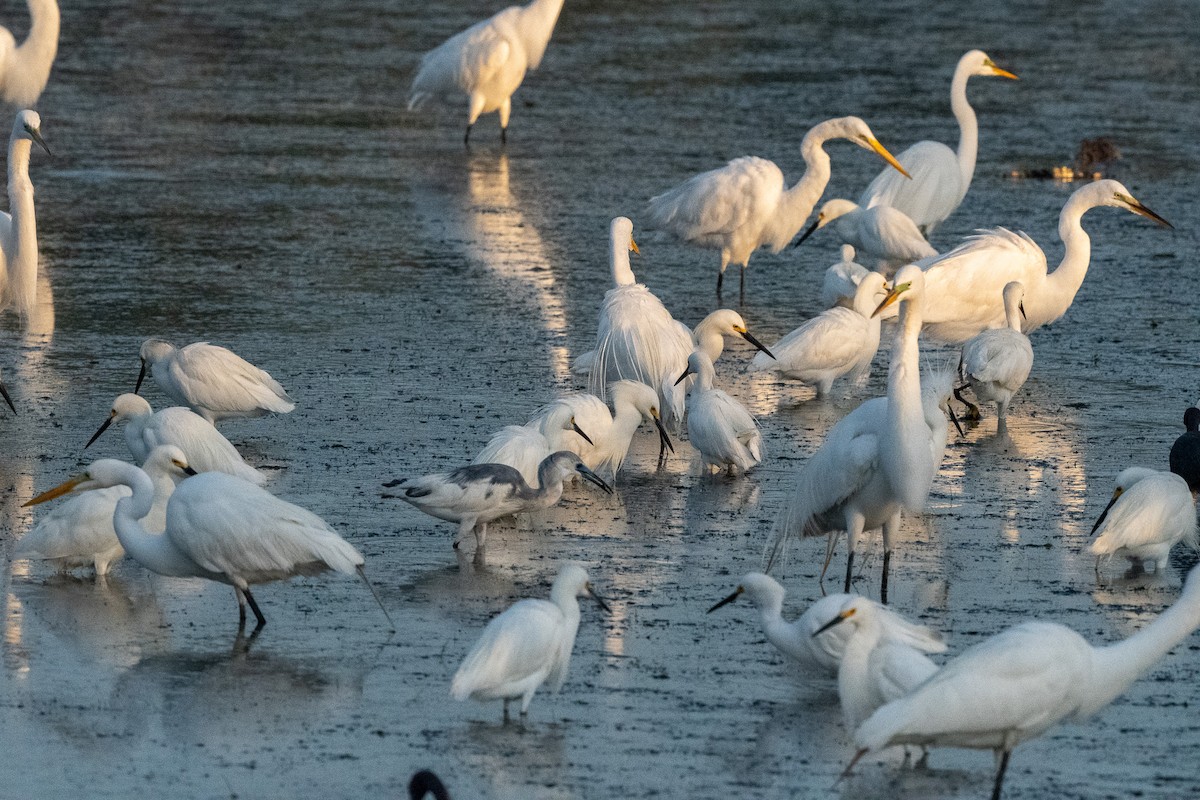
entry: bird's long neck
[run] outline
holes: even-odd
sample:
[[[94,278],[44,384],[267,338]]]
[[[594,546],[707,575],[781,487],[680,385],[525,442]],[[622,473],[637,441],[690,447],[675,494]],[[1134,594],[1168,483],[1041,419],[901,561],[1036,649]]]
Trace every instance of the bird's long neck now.
[[[770,244],[776,253],[787,245],[797,234],[825,190],[831,176],[831,161],[822,146],[828,137],[824,125],[819,125],[808,131],[801,144],[801,154],[806,166],[805,173],[793,186],[783,192],[774,217],[770,225],[769,238],[764,244]]]
[[[961,183],[959,201],[964,197],[972,181],[977,159],[978,141],[978,128],[976,115],[968,101],[966,92],[968,80],[970,76],[968,69],[961,66],[955,72],[951,87],[951,101],[952,111],[960,126],[960,136],[957,154],[957,158],[961,176]]]
[[[1004,297],[1005,313],[1008,327],[1019,332],[1022,330],[1022,317],[1020,307],[1021,301],[1014,295]]]
[[[38,89],[39,94],[44,85],[57,52],[60,28],[60,11],[56,0],[27,0],[31,21],[31,26],[27,38],[18,46],[8,67],[21,75],[24,81],[36,81],[42,84]],[[32,100],[25,98],[17,98],[20,104],[32,104]]]
[[[922,316],[917,300],[901,300],[898,329],[894,341],[889,371],[886,438],[891,440],[896,459],[885,459],[884,465],[894,490],[908,510],[916,512],[922,510],[933,478],[933,467],[927,427],[924,420],[919,371],[919,337],[922,324]],[[912,424],[919,419],[922,424]]]
[[[530,499],[538,507],[547,508],[556,504],[561,497],[563,489],[563,476],[561,468],[554,462],[543,462],[538,468],[538,486]]]
[[[166,507],[176,487],[175,479],[168,473],[164,471],[158,471],[151,475],[154,491],[152,506],[148,514],[143,517],[141,521],[148,531],[154,534],[162,534],[165,528]]]
[[[710,322],[706,320],[702,320],[693,331],[693,341],[697,348],[706,354],[711,361],[715,361],[722,354],[724,345],[724,336],[715,324]]]
[[[1058,229],[1060,237],[1064,244],[1064,255],[1057,268],[1046,276],[1043,288],[1034,295],[1033,309],[1026,303],[1027,312],[1032,311],[1025,327],[1031,327],[1052,322],[1062,316],[1072,303],[1086,276],[1090,262],[1090,238],[1081,225],[1082,215],[1093,206],[1086,199],[1076,195],[1070,199],[1061,212]]]
[[[529,70],[535,70],[539,66],[563,5],[563,0],[535,0],[523,8],[520,30],[527,56]]]
[[[703,358],[697,359],[696,379],[689,389],[689,393],[694,392],[704,392],[712,389],[715,381],[715,369],[710,359]]]
[[[629,254],[629,243],[618,241],[619,237],[615,237],[611,243],[611,269],[614,286],[630,286],[636,284],[636,278],[631,268]]]
[[[881,628],[877,620],[870,614],[859,620],[856,629],[846,642],[838,672],[838,687],[847,726],[853,730],[865,717],[865,707],[873,693],[869,683],[869,662],[872,652],[879,643],[881,636]]]
[[[28,174],[31,143],[29,139],[19,138],[10,141],[8,155],[8,189],[12,226],[8,237],[3,243],[8,268],[9,288],[16,307],[27,314],[33,307],[36,296],[38,253],[36,222],[34,207],[34,189]]]
[[[786,651],[794,646],[795,630],[782,618],[782,611],[783,595],[760,601],[758,608],[762,628],[769,641],[779,649]]]
[[[150,477],[142,470],[132,465],[128,465],[121,482],[132,489],[133,494],[118,501],[114,514],[114,528],[121,545],[132,558],[150,570],[167,576],[192,576],[196,574],[195,565],[174,546],[166,535],[149,533],[139,521],[150,513],[155,499],[155,486]]]

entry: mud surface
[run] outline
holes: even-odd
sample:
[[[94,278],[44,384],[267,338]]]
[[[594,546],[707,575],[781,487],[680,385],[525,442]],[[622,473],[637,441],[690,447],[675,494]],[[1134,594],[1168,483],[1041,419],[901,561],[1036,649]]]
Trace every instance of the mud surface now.
[[[43,266],[42,304],[28,331],[7,318],[0,362],[21,414],[0,413],[0,555],[4,564],[0,683],[0,795],[7,797],[400,797],[413,770],[432,766],[460,798],[986,797],[993,767],[988,753],[935,751],[929,771],[900,768],[900,752],[866,760],[854,777],[832,786],[851,753],[831,682],[805,678],[765,643],[752,610],[740,604],[705,615],[752,568],[797,467],[839,417],[884,387],[884,355],[866,387],[828,403],[811,403],[808,390],[743,375],[750,348],[733,343],[718,366],[718,381],[760,416],[770,458],[747,479],[702,478],[687,446],[660,471],[652,431],[641,434],[613,499],[576,485],[559,508],[494,528],[485,568],[455,560],[449,526],[379,495],[382,481],[464,464],[492,432],[574,385],[567,364],[589,345],[607,287],[607,222],[692,174],[748,152],[774,159],[795,180],[802,132],[824,117],[857,113],[894,152],[919,138],[957,139],[946,97],[952,66],[965,49],[981,46],[1022,81],[975,79],[969,93],[982,122],[979,168],[966,202],[934,237],[941,249],[984,224],[1023,228],[1058,262],[1057,213],[1073,186],[1002,178],[1011,169],[1069,163],[1081,138],[1109,135],[1125,154],[1115,176],[1177,227],[1172,233],[1117,210],[1092,211],[1093,268],[1069,314],[1034,337],[1036,365],[1002,438],[990,417],[951,443],[926,516],[905,520],[892,586],[893,606],[950,635],[952,653],[1025,618],[1063,621],[1097,643],[1118,640],[1143,626],[1178,596],[1183,561],[1163,575],[1125,579],[1116,564],[1098,585],[1085,544],[1118,470],[1133,463],[1164,468],[1184,410],[1196,397],[1197,50],[1186,3],[1009,4],[568,1],[543,66],[518,93],[506,151],[499,147],[495,116],[483,118],[464,152],[461,104],[410,115],[402,107],[417,54],[496,8],[495,2],[92,2],[67,4],[59,60],[39,109],[54,158],[33,155]],[[274,471],[270,489],[325,516],[359,549],[400,630],[390,636],[366,589],[352,579],[303,579],[257,591],[270,623],[250,647],[237,639],[233,592],[215,584],[156,578],[124,561],[104,586],[8,558],[36,516],[19,505],[97,456],[126,456],[119,433],[81,449],[117,394],[133,388],[139,341],[151,335],[227,345],[273,373],[300,402],[293,415],[224,426],[252,462]],[[1015,753],[1006,798],[1186,797],[1200,795],[1200,639],[1190,638],[1091,723],[1058,728]],[[500,707],[450,702],[448,680],[486,620],[520,596],[542,596],[560,560],[584,560],[614,613],[587,607],[563,694],[536,697],[526,724],[500,725]],[[768,344],[814,313],[823,269],[838,258],[833,237],[816,236],[801,249],[753,257],[743,315]],[[713,308],[716,258],[638,229],[637,274],[689,325]],[[822,541],[795,548],[785,578],[789,618],[817,597]],[[871,155],[839,142],[828,197],[855,196],[881,165]],[[862,557],[856,589],[876,596],[880,554]]]

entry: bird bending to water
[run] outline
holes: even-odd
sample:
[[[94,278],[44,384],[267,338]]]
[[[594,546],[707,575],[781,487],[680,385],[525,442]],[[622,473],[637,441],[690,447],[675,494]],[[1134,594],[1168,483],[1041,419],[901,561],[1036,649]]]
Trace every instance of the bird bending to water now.
[[[875,269],[889,274],[899,267],[938,254],[925,238],[912,220],[899,210],[885,205],[864,208],[849,200],[833,199],[823,204],[816,218],[796,242],[797,247],[816,231],[832,223],[835,231],[842,241],[855,247],[860,257],[874,258],[876,262]]]
[[[1105,646],[1092,646],[1072,629],[1057,623],[1025,622],[969,648],[909,694],[880,708],[857,729],[854,739],[859,750],[846,772],[865,754],[895,745],[945,746],[994,750],[999,762],[991,800],[999,800],[1011,752],[1018,744],[1037,737],[1061,721],[1082,721],[1106,707],[1200,624],[1200,571],[1192,569],[1178,601],[1140,631],[1121,642]]]
[[[18,108],[29,108],[36,104],[48,81],[51,68],[56,56],[60,30],[60,10],[56,0],[26,0],[30,16],[30,30],[25,40],[19,47],[10,31],[0,26],[0,93],[5,103]]]
[[[538,468],[543,460],[552,453],[561,450],[579,451],[572,447],[573,441],[568,441],[565,434],[572,431],[575,435],[572,439],[586,445],[594,445],[593,439],[576,423],[573,407],[557,401],[548,405],[541,416],[535,416],[527,425],[507,425],[491,437],[486,445],[473,460],[471,464],[505,464],[516,468],[528,484],[533,485],[537,483]]]
[[[60,572],[93,565],[97,578],[103,578],[109,571],[111,564],[123,557],[124,552],[114,527],[114,513],[119,500],[132,494],[128,487],[122,485],[82,492],[53,509],[39,521],[35,527],[18,542],[13,554],[14,559],[37,559],[51,561]],[[189,466],[183,451],[169,444],[154,448],[141,467],[153,482],[153,503],[142,524],[152,533],[161,534],[166,526],[166,506],[178,482],[197,472]]]
[[[0,269],[0,310],[9,308],[28,320],[36,302],[39,254],[34,199],[34,188],[28,173],[32,145],[35,141],[49,154],[49,149],[40,133],[40,116],[34,111],[24,110],[17,113],[10,139],[8,151],[8,181],[9,213],[0,212],[0,255],[4,259]]]
[[[826,269],[819,296],[823,308],[831,308],[837,305],[852,309],[857,286],[870,270],[855,261],[856,253],[853,245],[843,245],[840,252],[840,261]]]
[[[769,247],[777,254],[796,236],[819,199],[830,179],[830,159],[823,149],[824,142],[834,139],[846,139],[878,154],[906,177],[907,172],[877,140],[865,122],[855,116],[826,120],[809,130],[801,142],[801,154],[806,166],[805,174],[790,188],[785,189],[783,172],[773,162],[757,157],[747,156],[730,161],[726,166],[700,174],[649,201],[648,213],[655,226],[666,229],[681,239],[699,246],[720,251],[721,259],[717,290],[720,295],[725,270],[730,263],[741,266],[740,284],[744,295],[744,273],[752,253],[760,247]]]
[[[451,685],[451,697],[460,701],[472,698],[481,701],[502,699],[504,718],[508,719],[508,702],[519,697],[521,701],[520,715],[525,716],[534,694],[541,685],[549,680],[551,691],[558,692],[565,680],[581,615],[577,597],[590,596],[606,611],[610,610],[604,600],[593,590],[585,570],[575,564],[565,564],[560,569],[551,589],[550,600],[522,599],[490,621],[454,676]]]
[[[734,592],[710,608],[710,613],[734,601],[743,594],[758,608],[764,634],[775,647],[808,669],[820,670],[830,676],[837,675],[847,643],[853,632],[849,627],[828,627],[827,622],[839,613],[847,602],[859,596],[848,594],[836,594],[823,597],[811,605],[799,619],[788,624],[781,615],[785,590],[776,580],[762,573],[752,572],[744,576]],[[941,636],[922,626],[916,625],[885,607],[873,604],[876,610],[875,617],[882,629],[883,640],[897,642],[924,653],[940,653],[947,649]]]
[[[959,377],[970,386],[981,403],[994,401],[997,405],[998,430],[1005,429],[1007,408],[1014,394],[1023,386],[1029,375],[1033,362],[1033,352],[1029,339],[1022,331],[1024,289],[1020,282],[1012,281],[1005,286],[1002,294],[1008,326],[981,331],[965,343],[962,350],[958,368]],[[980,419],[979,408],[963,399],[960,387],[955,389],[955,396],[968,407],[967,419]]]
[[[773,359],[757,354],[748,369],[753,372],[775,372],[786,378],[814,385],[817,398],[827,397],[834,381],[847,374],[856,379],[866,376],[879,345],[881,320],[871,314],[885,294],[886,279],[880,273],[868,272],[860,280],[854,292],[852,308],[836,307],[828,309],[791,332],[772,345]]]
[[[359,576],[380,602],[363,571],[364,557],[314,513],[278,498],[250,482],[219,472],[200,473],[180,483],[167,504],[165,530],[160,534],[149,532],[141,521],[153,509],[154,483],[144,470],[112,458],[93,462],[83,473],[30,500],[25,506],[36,505],[70,492],[124,486],[133,491],[116,502],[113,519],[116,536],[128,555],[147,569],[170,577],[197,577],[232,585],[238,602],[240,630],[245,625],[247,602],[255,615],[258,629],[267,623],[250,590],[250,585],[332,570]]]
[[[280,384],[268,374],[226,348],[199,341],[179,349],[163,339],[151,338],[143,343],[140,350],[141,368],[134,392],[138,393],[148,368],[152,372],[154,380],[167,395],[181,405],[187,406],[213,424],[226,418],[257,417],[272,413],[290,413],[296,406]]]
[[[1096,570],[1098,575],[1101,563],[1117,555],[1125,557],[1137,567],[1144,561],[1153,562],[1157,575],[1166,568],[1170,549],[1181,540],[1193,549],[1197,549],[1197,521],[1194,495],[1184,478],[1174,473],[1130,466],[1118,475],[1112,498],[1093,526],[1091,533],[1096,536],[1089,549],[1096,557]]]
[[[865,208],[882,205],[890,206],[904,213],[915,223],[923,235],[927,236],[960,205],[972,181],[978,149],[978,129],[976,115],[967,100],[966,91],[968,79],[974,76],[997,76],[1015,80],[1018,76],[999,68],[983,51],[973,50],[963,55],[957,64],[951,84],[951,107],[961,129],[957,153],[938,141],[920,141],[899,154],[898,160],[911,175],[912,180],[900,181],[888,170],[882,171],[868,186],[860,198],[859,205]]]
[[[89,447],[115,422],[125,422],[125,440],[134,458],[144,462],[155,446],[172,444],[182,450],[189,465],[197,472],[220,471],[260,485],[266,482],[266,475],[246,463],[234,446],[209,422],[189,409],[177,406],[154,412],[148,402],[137,394],[127,393],[116,397],[109,416],[84,446]]]
[[[691,374],[698,376],[688,392],[688,436],[693,446],[700,452],[707,473],[710,468],[726,469],[731,476],[737,468],[744,473],[762,461],[763,455],[762,437],[753,417],[740,403],[723,391],[713,387],[715,372],[711,359],[703,350],[697,350],[689,356],[686,369],[676,382],[681,382]]]
[[[413,81],[408,109],[412,111],[430,97],[454,93],[465,93],[468,98],[468,121],[463,143],[468,144],[471,128],[481,114],[499,111],[501,142],[505,142],[511,110],[511,97],[523,80],[527,71],[536,70],[541,62],[563,4],[563,0],[536,0],[525,6],[511,6],[455,35],[422,57],[420,67]]]
[[[1184,413],[1184,423],[1186,432],[1177,438],[1170,451],[1169,460],[1170,471],[1184,478],[1193,495],[1200,493],[1200,408],[1190,407]]]
[[[476,559],[482,560],[488,523],[502,517],[551,507],[561,499],[564,477],[573,470],[610,494],[613,490],[590,469],[572,451],[559,451],[546,457],[538,467],[538,487],[531,487],[512,466],[498,464],[474,464],[446,473],[438,473],[412,478],[401,478],[382,484],[386,488],[401,487],[404,493],[397,495],[385,494],[384,497],[397,497],[433,517],[460,524],[452,545],[457,549],[467,534],[473,532],[477,542]]]

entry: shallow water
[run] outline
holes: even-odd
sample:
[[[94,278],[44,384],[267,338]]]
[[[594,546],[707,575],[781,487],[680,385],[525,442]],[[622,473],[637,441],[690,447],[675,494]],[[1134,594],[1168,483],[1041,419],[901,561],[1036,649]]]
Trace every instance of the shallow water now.
[[[485,569],[454,558],[451,527],[379,495],[381,481],[463,464],[492,433],[573,384],[568,362],[589,345],[607,276],[607,222],[691,174],[747,152],[775,159],[795,179],[803,130],[828,116],[859,114],[894,152],[919,138],[955,139],[946,93],[953,64],[965,49],[981,46],[1022,81],[973,80],[970,95],[982,123],[979,166],[967,201],[934,237],[942,249],[983,224],[1024,228],[1057,260],[1056,214],[1073,187],[1005,178],[1010,169],[1069,162],[1081,138],[1109,134],[1125,154],[1114,175],[1177,227],[1171,232],[1110,209],[1091,213],[1092,272],[1067,316],[1033,337],[1037,362],[1003,439],[990,418],[951,444],[925,517],[906,520],[894,565],[893,605],[950,635],[953,652],[1027,617],[1065,621],[1096,642],[1135,632],[1178,595],[1183,563],[1162,576],[1097,583],[1085,544],[1118,470],[1133,463],[1164,467],[1185,406],[1195,399],[1194,206],[1200,145],[1193,134],[1200,64],[1186,3],[999,4],[906,2],[859,8],[775,2],[665,4],[568,2],[542,68],[518,93],[506,151],[499,148],[494,115],[481,120],[464,152],[461,103],[409,115],[402,106],[418,53],[495,9],[495,3],[70,3],[53,80],[39,107],[54,158],[33,155],[43,267],[42,305],[26,331],[8,317],[0,366],[22,414],[0,413],[0,554],[4,559],[0,694],[0,796],[189,797],[400,796],[411,772],[428,765],[446,777],[456,797],[985,797],[993,763],[986,753],[935,751],[929,772],[899,769],[899,752],[872,759],[830,790],[852,751],[830,683],[806,681],[764,642],[752,611],[741,604],[704,616],[758,560],[796,467],[840,416],[883,387],[883,356],[867,388],[828,404],[808,403],[809,391],[742,375],[750,348],[734,343],[718,366],[719,381],[760,416],[770,459],[747,479],[701,478],[687,448],[657,471],[655,436],[643,433],[613,499],[576,486],[558,509],[494,528]],[[139,341],[152,335],[225,344],[273,373],[300,402],[294,414],[224,426],[254,464],[273,467],[272,490],[325,516],[358,548],[400,630],[391,637],[362,585],[335,577],[264,587],[257,594],[271,623],[249,648],[235,639],[234,602],[228,587],[156,578],[126,561],[103,586],[7,558],[36,515],[19,505],[96,457],[126,455],[118,432],[82,451],[115,395],[133,387]],[[1200,641],[1192,637],[1091,723],[1060,728],[1015,753],[1006,798],[1196,796]],[[614,613],[586,607],[569,679],[560,696],[537,696],[525,725],[500,726],[500,707],[451,703],[448,679],[486,620],[519,596],[542,595],[561,559],[585,560]],[[816,312],[816,290],[838,244],[820,234],[801,249],[752,259],[744,317],[767,343]],[[713,307],[716,258],[638,229],[637,274],[692,325]],[[786,579],[789,617],[817,596],[822,542],[795,547]],[[828,197],[857,195],[881,162],[838,142]],[[875,596],[880,556],[865,555],[856,588]]]

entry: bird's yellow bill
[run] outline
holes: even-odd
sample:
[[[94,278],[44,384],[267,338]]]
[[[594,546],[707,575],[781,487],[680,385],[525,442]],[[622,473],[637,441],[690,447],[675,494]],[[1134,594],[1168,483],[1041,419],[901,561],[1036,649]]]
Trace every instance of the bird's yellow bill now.
[[[895,286],[889,291],[883,300],[877,307],[871,316],[876,316],[896,301],[902,293],[908,290],[911,286],[911,281]]]
[[[1169,228],[1175,227],[1170,222],[1153,211],[1131,196],[1117,193],[1117,197],[1127,205],[1130,211],[1138,215],[1143,216]]]
[[[872,150],[878,154],[894,168],[906,177],[911,179],[911,175],[889,151],[876,139],[870,138],[868,142]]]
[[[44,503],[69,493],[86,480],[88,476],[80,475],[72,478],[55,488],[41,494],[26,502],[22,507],[28,507]]]
[[[636,254],[640,255],[640,251],[638,246],[632,236],[629,243],[629,249]]]
[[[1018,76],[1008,71],[999,68],[990,58],[985,61],[985,66],[990,67],[993,71],[993,75],[1014,80],[1019,80]]]

